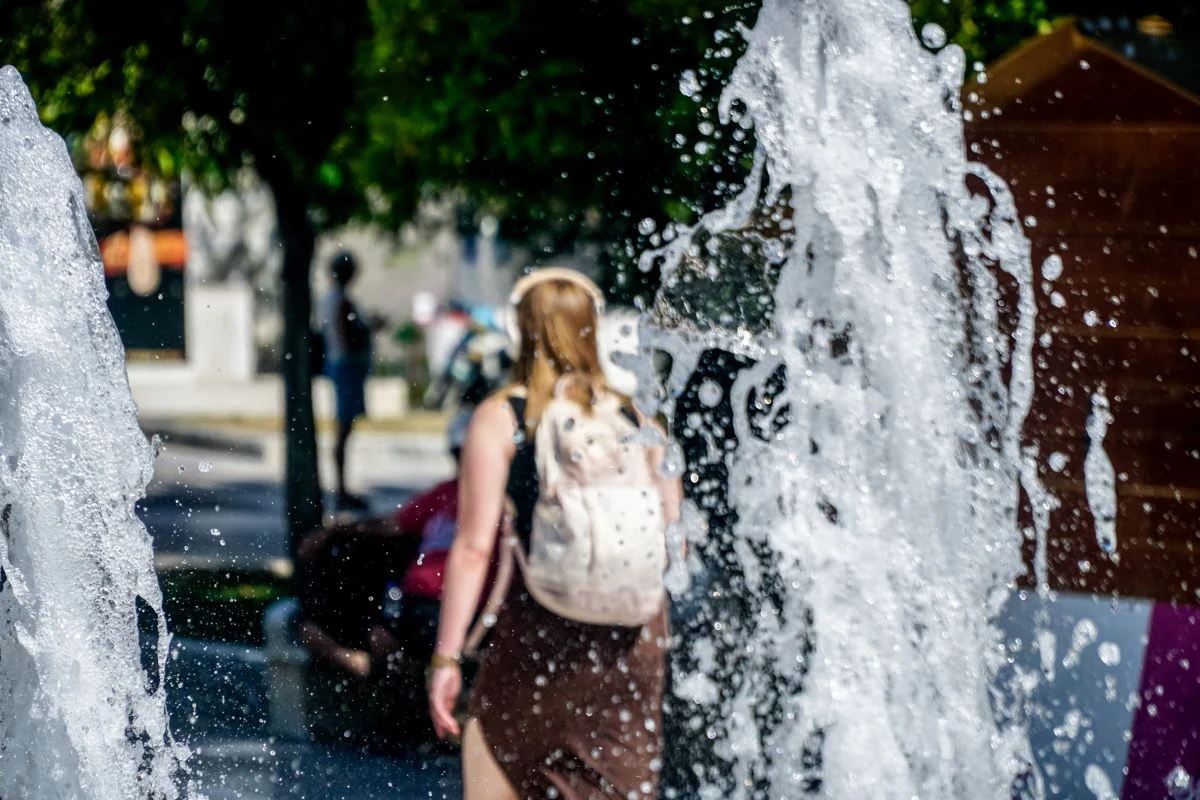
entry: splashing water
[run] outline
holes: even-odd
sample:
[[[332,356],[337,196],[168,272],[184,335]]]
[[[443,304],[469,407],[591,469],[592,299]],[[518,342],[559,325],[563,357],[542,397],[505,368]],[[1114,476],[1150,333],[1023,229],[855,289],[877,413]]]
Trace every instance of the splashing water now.
[[[1085,427],[1089,441],[1089,445],[1084,464],[1085,496],[1093,517],[1097,543],[1115,562],[1118,558],[1117,551],[1116,517],[1117,508],[1115,472],[1111,461],[1104,448],[1104,441],[1109,425],[1113,420],[1105,392],[1103,388],[1092,394],[1091,403],[1092,409]]]
[[[154,800],[179,797],[176,781],[187,754],[170,740],[162,682],[168,647],[150,541],[133,508],[152,473],[152,451],[139,428],[125,372],[122,349],[106,305],[99,252],[84,210],[82,188],[61,139],[40,125],[32,98],[14,68],[0,69],[0,372],[4,377],[4,401],[0,409],[0,506],[3,510],[3,534],[0,538],[0,757],[0,797],[28,800]]]
[[[695,691],[686,700],[726,704],[707,729],[722,766],[706,771],[700,797],[796,797],[818,791],[827,798],[1009,798],[1019,777],[1038,792],[1028,740],[1017,711],[993,690],[1004,652],[992,621],[1021,567],[1018,487],[1051,502],[1037,483],[1034,452],[1021,453],[1020,433],[1032,397],[1033,272],[1013,198],[999,177],[965,159],[959,100],[964,55],[953,46],[932,54],[918,43],[906,4],[898,0],[767,0],[719,106],[725,123],[754,129],[759,146],[746,188],[734,200],[641,261],[645,270],[661,264],[663,281],[641,341],[673,358],[665,384],[641,387],[638,402],[671,413],[705,350],[722,349],[747,363],[728,389],[737,449],[729,455],[730,499],[737,516],[734,570],[751,598],[750,632],[728,636],[738,621],[715,619],[710,636],[693,646],[697,670],[677,676],[680,687],[695,689],[707,664],[736,663],[726,698]],[[998,311],[1006,294],[1017,302],[1015,329]]]
[[[1085,787],[1092,792],[1097,800],[1118,800],[1118,796],[1115,792],[1107,776],[1099,766],[1093,764],[1088,766],[1085,772]]]
[[[1186,769],[1181,766],[1176,766],[1170,772],[1165,782],[1167,787],[1168,795],[1173,800],[1195,800],[1200,794],[1200,787],[1192,782],[1191,776]]]

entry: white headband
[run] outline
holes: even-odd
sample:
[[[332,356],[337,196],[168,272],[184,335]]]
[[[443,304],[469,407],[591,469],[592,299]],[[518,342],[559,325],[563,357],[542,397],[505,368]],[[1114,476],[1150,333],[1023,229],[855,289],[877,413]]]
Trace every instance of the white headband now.
[[[546,267],[528,274],[516,282],[510,295],[506,316],[506,329],[514,344],[515,352],[520,352],[520,331],[517,310],[522,299],[534,286],[552,280],[565,280],[583,288],[592,298],[598,320],[605,312],[605,300],[602,292],[592,280],[578,271],[561,267]]]

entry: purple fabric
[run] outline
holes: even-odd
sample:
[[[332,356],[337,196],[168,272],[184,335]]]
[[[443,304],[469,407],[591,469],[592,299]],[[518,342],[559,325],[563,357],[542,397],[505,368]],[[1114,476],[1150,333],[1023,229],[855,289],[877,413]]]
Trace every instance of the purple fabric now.
[[[1121,793],[1122,800],[1162,800],[1169,797],[1166,784],[1167,777],[1176,766],[1182,766],[1195,780],[1200,771],[1200,609],[1185,606],[1179,607],[1159,603],[1152,611],[1139,693],[1140,705],[1135,714],[1127,763],[1128,772]]]

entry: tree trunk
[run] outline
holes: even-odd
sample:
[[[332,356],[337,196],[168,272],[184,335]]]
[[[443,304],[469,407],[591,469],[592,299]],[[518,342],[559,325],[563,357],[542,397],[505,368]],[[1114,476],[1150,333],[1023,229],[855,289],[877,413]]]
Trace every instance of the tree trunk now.
[[[282,367],[285,398],[285,510],[291,553],[295,553],[299,538],[322,524],[322,509],[312,395],[310,347],[312,301],[310,279],[310,271],[315,245],[315,230],[307,216],[304,204],[293,198],[277,197],[278,220],[283,248],[283,317],[284,321]]]

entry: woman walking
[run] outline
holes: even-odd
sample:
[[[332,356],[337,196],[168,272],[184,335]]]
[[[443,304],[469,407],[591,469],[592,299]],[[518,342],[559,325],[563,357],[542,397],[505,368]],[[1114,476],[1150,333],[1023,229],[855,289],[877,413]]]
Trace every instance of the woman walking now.
[[[484,653],[469,706],[470,718],[462,732],[464,781],[467,800],[589,800],[657,797],[662,756],[661,711],[667,635],[665,604],[642,626],[588,624],[555,614],[533,597],[520,569],[516,571]],[[475,412],[464,447],[459,496],[459,529],[447,565],[441,615],[430,687],[431,716],[439,737],[460,734],[453,710],[462,686],[458,664],[472,615],[476,609],[502,519],[527,554],[541,485],[535,446],[539,423],[564,375],[586,386],[593,405],[615,395],[606,383],[595,340],[604,299],[593,283],[573,270],[543,269],[517,283],[511,301],[518,343],[513,386],[486,400]],[[662,448],[647,448],[662,499],[663,522],[678,518],[679,483],[657,478]],[[625,398],[622,412],[634,427],[639,421]]]

